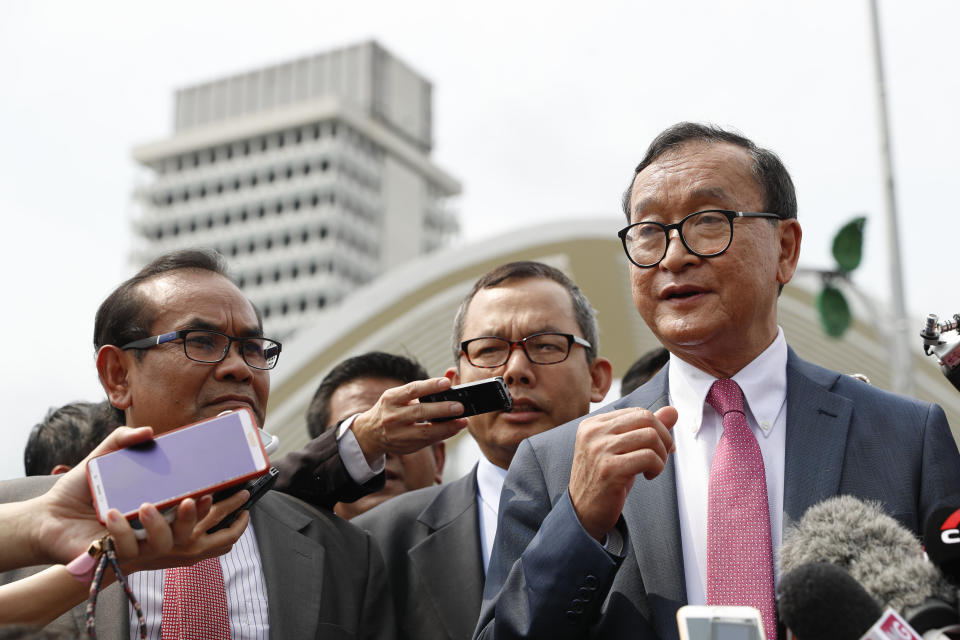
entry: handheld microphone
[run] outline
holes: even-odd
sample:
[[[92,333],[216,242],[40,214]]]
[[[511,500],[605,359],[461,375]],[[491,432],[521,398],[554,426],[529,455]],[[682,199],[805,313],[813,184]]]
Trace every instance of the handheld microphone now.
[[[882,615],[882,609],[868,592],[845,570],[834,564],[823,562],[802,564],[783,575],[777,587],[777,606],[781,621],[800,640],[856,640],[864,635]]]

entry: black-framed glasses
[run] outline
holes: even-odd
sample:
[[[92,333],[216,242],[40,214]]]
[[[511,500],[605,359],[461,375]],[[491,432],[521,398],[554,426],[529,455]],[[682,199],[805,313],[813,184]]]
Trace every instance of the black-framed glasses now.
[[[282,346],[280,342],[262,337],[236,337],[212,330],[188,329],[163,334],[134,341],[123,345],[120,349],[146,349],[176,340],[181,340],[186,357],[194,361],[213,364],[225,360],[234,341],[239,343],[241,357],[251,367],[263,370],[273,369],[276,365]]]
[[[664,224],[653,221],[640,222],[629,225],[618,232],[628,259],[635,265],[642,268],[655,267],[666,255],[670,239],[670,231],[676,229],[683,245],[689,252],[700,257],[713,257],[724,253],[731,245],[733,234],[733,219],[738,218],[756,218],[781,219],[776,213],[740,212],[728,210],[704,210],[687,215],[675,224]]]
[[[587,340],[571,334],[558,332],[539,332],[517,341],[513,341],[493,336],[484,336],[461,342],[461,352],[471,365],[480,368],[493,368],[501,366],[507,362],[514,348],[519,346],[523,351],[530,362],[545,365],[561,363],[568,358],[572,344],[578,344],[589,350],[593,347]]]

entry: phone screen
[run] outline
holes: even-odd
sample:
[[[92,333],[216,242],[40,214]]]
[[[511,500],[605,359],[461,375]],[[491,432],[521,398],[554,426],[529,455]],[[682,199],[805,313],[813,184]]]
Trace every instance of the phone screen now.
[[[700,619],[687,619],[687,638],[701,640],[760,640],[759,631],[756,624],[747,622]]]
[[[102,500],[98,497],[97,502],[103,515],[112,507],[127,515],[137,511],[143,502],[158,504],[195,494],[201,489],[214,487],[267,470],[267,464],[258,441],[249,440],[257,437],[247,414],[239,411],[162,435],[150,442],[109,453],[91,460],[91,477],[98,476],[95,493],[102,491]]]

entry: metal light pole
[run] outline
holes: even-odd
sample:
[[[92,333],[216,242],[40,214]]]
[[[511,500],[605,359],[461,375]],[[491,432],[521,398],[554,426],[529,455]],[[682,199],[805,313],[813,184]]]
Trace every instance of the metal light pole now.
[[[913,392],[912,358],[908,342],[909,328],[905,305],[896,203],[885,86],[885,81],[877,0],[869,0],[875,66],[881,159],[884,187],[884,206],[887,222],[888,244],[888,256],[892,301],[892,318],[891,327],[894,340],[892,346],[892,372],[893,390],[900,393],[909,394]]]

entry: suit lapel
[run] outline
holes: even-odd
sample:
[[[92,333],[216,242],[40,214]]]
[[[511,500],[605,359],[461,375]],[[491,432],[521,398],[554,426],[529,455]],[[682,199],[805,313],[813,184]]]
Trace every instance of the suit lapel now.
[[[251,510],[251,525],[254,529],[261,558],[263,572],[267,588],[269,611],[270,638],[316,638],[324,569],[324,550],[323,545],[300,533],[313,522],[307,515],[291,508],[271,491]]]
[[[470,474],[444,487],[417,518],[432,531],[429,535],[408,551],[412,566],[421,577],[421,583],[449,637],[470,637],[479,614],[485,577],[480,546],[476,496],[477,492],[476,465]]]
[[[787,367],[787,428],[785,458],[784,525],[797,521],[808,507],[836,494],[839,489],[847,434],[852,415],[851,401],[829,391],[839,375],[804,362],[790,348]],[[676,491],[674,457],[670,455],[663,473],[652,481],[638,478],[627,500],[623,512],[658,636],[664,638],[677,638],[676,610],[687,601]],[[612,407],[639,406],[655,410],[668,403],[667,373],[665,367],[652,381]]]
[[[677,636],[676,610],[687,602],[675,480],[674,456],[670,455],[663,473],[651,481],[638,477],[627,499],[623,513],[642,578],[644,591],[653,613],[653,622],[660,638],[673,638]],[[630,395],[623,406],[640,406],[653,411],[666,405],[668,400],[666,366],[649,384]]]
[[[787,428],[785,453],[784,528],[798,520],[810,506],[837,494],[839,490],[847,436],[852,416],[852,402],[830,391],[839,374],[816,367],[799,359],[791,348],[788,355],[787,374]]]

